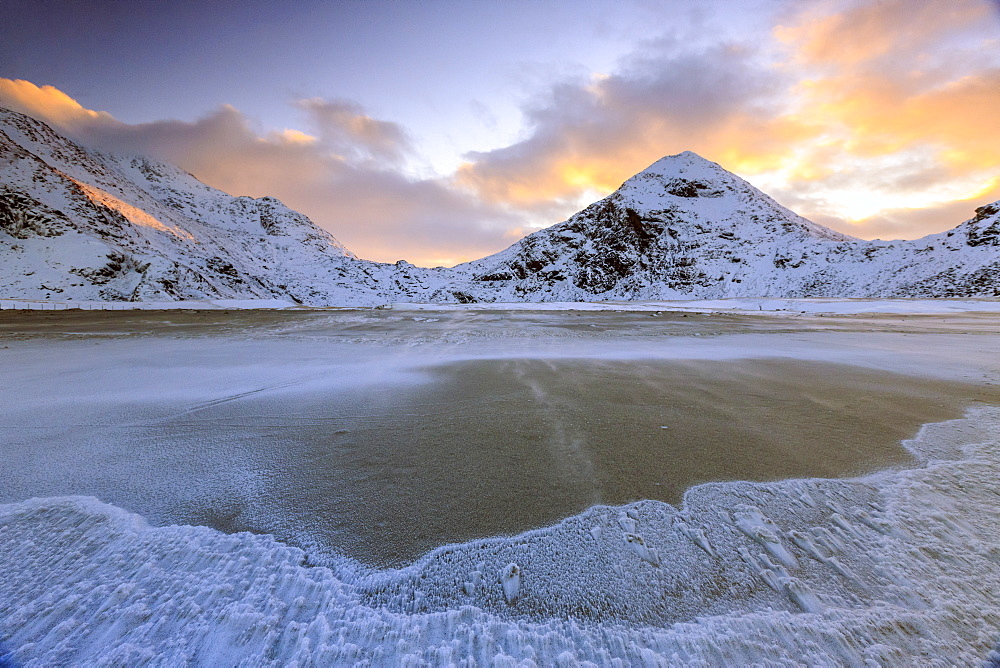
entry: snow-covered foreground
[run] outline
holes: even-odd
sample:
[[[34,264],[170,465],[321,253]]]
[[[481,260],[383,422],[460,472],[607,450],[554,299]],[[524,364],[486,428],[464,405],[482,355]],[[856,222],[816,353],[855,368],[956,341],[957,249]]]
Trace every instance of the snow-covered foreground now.
[[[0,507],[4,641],[12,660],[32,666],[71,663],[233,665],[241,662],[332,665],[347,662],[402,665],[469,663],[500,665],[565,663],[731,665],[770,661],[776,664],[974,665],[986,659],[1000,627],[997,502],[1000,473],[996,411],[977,411],[964,420],[929,426],[911,446],[934,462],[922,468],[847,481],[798,481],[758,485],[718,484],[694,489],[679,512],[663,504],[641,503],[625,508],[596,508],[548,530],[443,550],[408,570],[355,579],[305,564],[304,554],[264,536],[223,534],[203,527],[150,527],[141,518],[87,497],[34,500]],[[661,625],[617,622],[616,611],[639,617],[669,609],[685,621]],[[513,586],[503,587],[512,563],[521,571]]]
[[[155,526],[125,510],[85,496],[25,500],[29,492],[0,507],[0,657],[18,664],[343,664],[517,664],[676,665],[806,664],[978,665],[1000,641],[1000,409],[980,405],[959,419],[926,426],[908,444],[918,464],[853,479],[710,483],[690,489],[681,508],[651,500],[620,507],[595,506],[552,527],[440,548],[400,570],[371,571],[349,561],[315,567],[307,554],[265,535],[229,534],[198,526]],[[396,312],[335,314],[219,337],[180,328],[176,335],[135,336],[121,323],[43,338],[8,335],[0,347],[0,368],[8,389],[0,400],[7,433],[80,433],[100,426],[102,406],[132,407],[122,422],[156,415],[134,397],[190,409],[304,387],[351,386],[362,372],[392,382],[414,382],[409,370],[447,361],[509,357],[716,360],[777,357],[847,364],[981,385],[997,382],[1000,342],[994,317],[963,322],[881,316],[858,318],[773,319],[658,321],[648,314],[630,319],[613,314],[552,315],[506,314],[503,324],[484,314],[411,315]],[[161,473],[163,493],[183,496],[187,481],[165,466]],[[95,452],[94,468],[128,455],[129,444],[109,443],[107,452]],[[33,466],[62,476],[52,451],[39,449]]]

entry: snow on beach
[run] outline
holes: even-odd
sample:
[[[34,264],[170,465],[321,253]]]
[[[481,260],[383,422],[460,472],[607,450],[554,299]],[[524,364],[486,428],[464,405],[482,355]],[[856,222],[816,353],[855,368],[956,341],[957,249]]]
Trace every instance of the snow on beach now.
[[[651,311],[764,313],[786,312],[843,314],[884,313],[898,314],[1000,313],[1000,301],[988,299],[822,299],[729,298],[725,299],[707,299],[640,301],[568,302],[498,302],[465,304],[449,303],[387,303],[379,307],[402,311],[495,311],[514,310],[537,311]],[[166,310],[189,309],[284,309],[371,308],[366,306],[304,307],[287,300],[235,299],[217,299],[152,302],[112,302],[0,299],[0,310]]]
[[[495,665],[564,663],[734,665],[768,658],[778,664],[876,664],[973,665],[985,659],[1000,627],[997,500],[1000,475],[1000,413],[981,409],[962,420],[927,427],[910,445],[926,465],[847,481],[806,480],[764,484],[712,484],[692,489],[680,511],[661,503],[641,502],[625,508],[598,507],[547,530],[439,549],[405,570],[361,575],[308,566],[303,553],[264,536],[223,534],[203,527],[150,527],[140,518],[90,498],[37,499],[0,507],[1,599],[8,602],[0,619],[9,658],[26,665],[90,662],[218,665],[365,662],[372,664],[445,664],[468,660]],[[515,596],[507,596],[500,577],[512,562],[524,573]],[[658,556],[652,559],[628,544],[636,536]],[[665,624],[643,623],[643,617],[665,619]]]
[[[73,309],[88,310],[166,310],[189,309],[197,310],[206,309],[282,309],[293,308],[298,306],[289,300],[258,300],[248,299],[244,300],[228,299],[172,301],[158,302],[143,301],[137,302],[63,301],[47,300],[22,300],[0,299],[0,310],[69,310]]]
[[[347,559],[317,567],[308,554],[265,535],[227,534],[202,526],[156,526],[139,516],[92,498],[65,496],[29,500],[27,487],[0,510],[0,658],[23,666],[66,663],[200,665],[337,663],[539,665],[744,664],[768,660],[778,664],[977,665],[1000,640],[1000,516],[1000,410],[981,406],[957,420],[927,426],[908,444],[918,464],[852,479],[713,483],[690,488],[680,508],[649,500],[620,507],[594,506],[551,527],[438,548],[405,568],[377,572]],[[8,430],[22,431],[27,443],[41,427],[69,434],[94,424],[94,407],[135,395],[198,405],[296,387],[354,383],[361,369],[374,367],[390,382],[405,382],[408,369],[436,361],[525,355],[526,334],[504,339],[487,336],[481,320],[424,322],[396,310],[369,321],[366,314],[331,314],[330,332],[362,326],[379,333],[405,321],[419,334],[364,342],[328,341],[312,324],[273,333],[273,341],[224,337],[121,337],[90,335],[67,340],[16,340],[0,353],[0,366],[12,389],[0,401]],[[624,339],[612,333],[579,338],[530,327],[533,355],[573,357],[732,359],[775,356],[845,363],[942,378],[997,381],[1000,337],[992,333],[870,331],[868,322],[856,332],[788,331]],[[181,494],[186,483],[163,468],[163,492]],[[109,444],[108,456],[127,456],[128,444]],[[424,327],[440,326],[451,335],[423,337]]]

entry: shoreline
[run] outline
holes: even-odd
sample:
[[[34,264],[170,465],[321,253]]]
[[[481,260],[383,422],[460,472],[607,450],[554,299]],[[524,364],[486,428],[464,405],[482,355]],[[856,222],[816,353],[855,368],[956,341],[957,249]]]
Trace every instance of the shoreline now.
[[[997,642],[1000,538],[1000,407],[979,407],[944,422],[923,423],[909,443],[921,461],[850,478],[811,477],[765,482],[709,482],[688,488],[677,505],[647,499],[624,505],[595,504],[542,528],[437,547],[398,570],[373,570],[345,558],[317,566],[304,551],[262,534],[222,533],[204,526],[161,525],[115,506],[75,497],[24,500],[31,491],[0,507],[0,656],[19,663],[142,662],[238,663],[270,656],[313,663],[491,662],[621,662],[744,663],[765,654],[785,662],[906,664],[918,658],[971,664],[984,659]],[[307,318],[276,326],[251,316],[247,330],[234,317],[227,331],[179,336],[161,319],[164,333],[122,337],[120,324],[35,337],[18,325],[0,332],[0,369],[19,392],[0,397],[7,430],[20,428],[35,460],[51,463],[51,450],[37,449],[40,437],[62,429],[74,439],[104,421],[98,408],[148,426],[183,413],[186,427],[224,425],[218,418],[309,416],[265,407],[294,406],[317,391],[402,388],[417,406],[430,386],[467,399],[467,386],[428,383],[429,367],[489,388],[519,365],[548,401],[568,401],[587,414],[586,396],[575,395],[584,359],[616,394],[614,369],[646,364],[712,369],[767,366],[777,351],[784,363],[803,369],[802,382],[829,375],[827,363],[854,365],[878,383],[904,373],[915,388],[955,385],[993,396],[1000,381],[1000,337],[995,316],[912,318],[893,315],[797,319],[789,324],[734,315],[652,317],[648,314],[460,315],[428,321],[383,311]],[[256,494],[263,479],[242,475],[257,459],[226,458],[233,489]],[[114,462],[134,460],[134,453],[99,450],[98,464],[117,488],[130,481],[114,476]],[[199,498],[194,475],[178,486],[161,462],[157,482],[172,493]],[[500,578],[512,562],[521,570],[514,597]],[[163,434],[155,430],[135,447],[155,446]],[[191,474],[202,475],[204,461],[193,456]],[[31,397],[46,396],[45,419]],[[525,349],[536,358],[523,366]]]
[[[1000,619],[1000,605],[990,595],[1000,576],[979,563],[1000,548],[996,514],[979,506],[976,516],[937,521],[925,502],[1000,493],[996,488],[974,490],[955,482],[992,480],[1000,467],[1000,409],[978,409],[959,419],[926,425],[911,445],[932,458],[916,467],[836,481],[816,479],[758,483],[707,483],[691,490],[678,510],[644,502],[617,507],[598,506],[545,529],[439,548],[403,570],[367,573],[302,565],[304,555],[265,536],[223,534],[201,527],[152,527],[136,515],[83,498],[37,499],[0,506],[3,526],[19,525],[8,540],[27,530],[42,544],[85,536],[97,559],[110,556],[104,591],[121,592],[110,609],[98,598],[83,606],[73,592],[94,587],[66,567],[66,554],[50,549],[24,561],[16,550],[6,551],[7,587],[26,584],[48,556],[64,566],[47,572],[45,588],[51,593],[26,603],[31,610],[6,611],[1,638],[13,660],[158,658],[168,661],[221,647],[226,661],[258,656],[294,628],[300,640],[285,646],[283,657],[315,660],[401,660],[404,655],[431,658],[441,647],[452,646],[452,657],[606,660],[615,657],[629,662],[655,655],[690,661],[737,661],[764,648],[774,657],[899,663],[917,655],[970,664],[985,659],[995,642],[988,633]],[[166,617],[147,618],[96,653],[78,654],[82,639],[105,629],[151,591],[175,591]],[[623,596],[633,604],[630,620],[577,611],[561,622],[559,610],[588,582],[588,600],[602,607]],[[659,567],[629,551],[620,536],[623,519],[637,523],[649,543],[661,546]],[[509,604],[490,569],[513,557],[525,574],[517,600]],[[681,617],[669,622],[650,592],[670,586]],[[688,595],[724,574],[723,597],[692,602]],[[362,639],[393,632],[401,644],[383,651]],[[71,628],[68,642],[48,643],[43,640],[57,628]],[[313,636],[323,627],[297,621],[325,619],[337,633]],[[191,615],[192,603],[213,600],[212,609]],[[233,614],[249,596],[261,609]],[[712,510],[725,498],[743,500],[723,507],[728,520]],[[249,637],[241,630],[266,619],[268,625]],[[106,622],[98,622],[89,606],[101,604]],[[461,580],[480,574],[469,595]],[[155,557],[160,567],[127,567]],[[933,522],[927,535],[912,533],[922,522]],[[304,610],[290,600],[309,591]],[[556,562],[548,565],[528,556],[533,552]],[[751,549],[727,550],[734,540]],[[246,563],[237,576],[229,564]],[[604,570],[609,557],[621,567]],[[595,565],[603,575],[590,581]],[[655,617],[642,619],[644,605]],[[78,551],[69,560],[88,559]],[[899,548],[916,543],[916,552]]]

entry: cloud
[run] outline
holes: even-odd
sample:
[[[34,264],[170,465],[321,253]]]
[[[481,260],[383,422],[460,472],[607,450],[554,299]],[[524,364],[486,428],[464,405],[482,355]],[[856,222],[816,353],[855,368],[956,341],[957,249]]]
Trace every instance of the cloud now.
[[[829,0],[812,4],[792,16],[790,23],[778,25],[773,32],[778,39],[795,45],[795,60],[812,65],[827,64],[838,69],[881,61],[882,66],[894,70],[900,69],[899,54],[924,52],[928,44],[940,43],[945,35],[961,35],[969,25],[989,19],[990,8],[986,3],[975,0],[950,0],[946,3],[916,2],[909,0]]]
[[[843,221],[833,217],[817,214],[812,218],[815,222],[832,227],[839,226],[849,233],[868,239],[911,239],[941,232],[973,217],[975,208],[1000,200],[1000,179],[985,188],[981,194],[970,198],[937,203],[920,208],[901,207],[883,209],[878,215],[855,223],[848,227],[843,226]]]
[[[750,44],[715,44],[695,50],[667,39],[622,66],[613,75],[560,84],[525,108],[530,134],[517,144],[487,152],[470,154],[456,177],[488,201],[523,207],[567,206],[611,191],[625,179],[664,155],[691,149],[740,174],[801,213],[854,235],[892,229],[909,238],[956,225],[946,201],[975,200],[990,188],[1000,161],[1000,50],[995,13],[986,2],[915,3],[904,0],[852,0],[794,5],[773,32],[773,39]],[[901,214],[914,208],[942,214],[933,225],[923,216]]]
[[[942,157],[950,163],[987,166],[1000,163],[1000,118],[993,112],[1000,99],[1000,29],[1000,22],[992,21],[989,5],[979,1],[957,0],[945,4],[908,2],[904,0],[884,0],[880,2],[851,3],[840,13],[816,16],[814,11],[806,12],[794,26],[778,26],[774,33],[793,50],[792,59],[811,76],[801,81],[794,92],[799,96],[798,114],[829,133],[845,134],[845,150],[857,156],[883,155],[919,145],[939,145]]]
[[[997,168],[1000,164],[1000,120],[994,110],[1000,106],[1000,23],[987,3],[966,0],[940,4],[885,0],[881,2],[844,2],[815,5],[773,31],[790,51],[789,66],[803,73],[791,92],[795,99],[795,116],[801,123],[817,128],[814,142],[797,150],[782,169],[761,177],[773,184],[774,194],[782,201],[793,201],[801,213],[852,234],[911,238],[949,228],[971,214],[973,205],[996,191]]]
[[[617,187],[622,181],[664,155],[690,149],[731,163],[766,162],[773,157],[775,137],[794,138],[795,127],[771,127],[781,104],[774,101],[780,85],[777,78],[754,64],[755,54],[737,45],[719,45],[694,53],[683,52],[669,42],[660,47],[666,52],[658,58],[648,57],[634,63],[621,73],[597,77],[588,81],[560,83],[523,111],[532,133],[524,141],[494,151],[468,154],[468,162],[460,168],[457,179],[489,201],[528,206],[559,200],[571,201],[590,191],[607,192]]]
[[[88,110],[57,88],[0,78],[0,104],[49,123],[84,145],[119,153],[139,153],[176,164],[212,186],[234,195],[275,196],[334,234],[359,256],[384,261],[403,259],[426,266],[457,263],[494,252],[514,241],[508,230],[523,225],[522,216],[485,203],[442,180],[410,179],[399,169],[411,146],[404,130],[396,124],[370,118],[355,103],[310,99],[295,103],[304,113],[309,132],[293,129],[264,133],[256,132],[250,119],[232,106],[223,106],[193,122],[169,120],[127,125],[107,113]]]
[[[388,161],[398,164],[411,149],[409,138],[401,126],[391,122],[376,120],[365,114],[359,105],[346,101],[335,101],[313,98],[299,101],[295,104],[308,112],[322,139],[327,145],[354,160],[377,162]]]
[[[38,86],[31,82],[23,80],[15,80],[0,78],[0,99],[7,108],[38,118],[43,118],[63,128],[92,124],[96,122],[110,122],[114,120],[110,114],[86,109],[64,92],[52,86]]]
[[[564,79],[538,89],[521,105],[525,124],[520,140],[498,149],[466,154],[466,161],[451,178],[421,179],[406,175],[415,148],[403,126],[371,117],[355,102],[314,98],[295,102],[302,115],[303,127],[261,132],[243,112],[225,105],[190,123],[171,120],[126,125],[104,112],[89,110],[52,86],[0,79],[0,103],[49,122],[85,144],[116,151],[146,153],[179,165],[211,185],[233,194],[272,195],[310,216],[362,257],[391,261],[402,258],[424,265],[447,264],[493,253],[540,223],[552,224],[618,187],[624,180],[663,156],[691,149],[744,177],[802,215],[853,235],[910,238],[946,229],[971,216],[974,206],[999,197],[1000,147],[1000,5],[976,0],[924,3],[905,0],[830,0],[812,3],[787,3],[771,34],[754,34],[741,43],[679,33],[637,44],[634,55],[606,74]]]

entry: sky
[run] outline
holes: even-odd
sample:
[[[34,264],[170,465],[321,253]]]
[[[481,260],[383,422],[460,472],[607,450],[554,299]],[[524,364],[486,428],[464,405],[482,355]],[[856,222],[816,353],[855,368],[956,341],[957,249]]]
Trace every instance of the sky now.
[[[177,165],[232,195],[275,196],[328,230],[361,258],[390,262],[402,259],[424,266],[450,265],[499,251],[533,230],[558,223],[665,155],[692,150],[734,172],[806,218],[860,238],[916,238],[948,229],[973,216],[974,208],[1000,199],[1000,0],[356,0],[328,1],[4,0],[0,36],[0,105],[41,119],[86,146],[121,153],[143,153]]]

